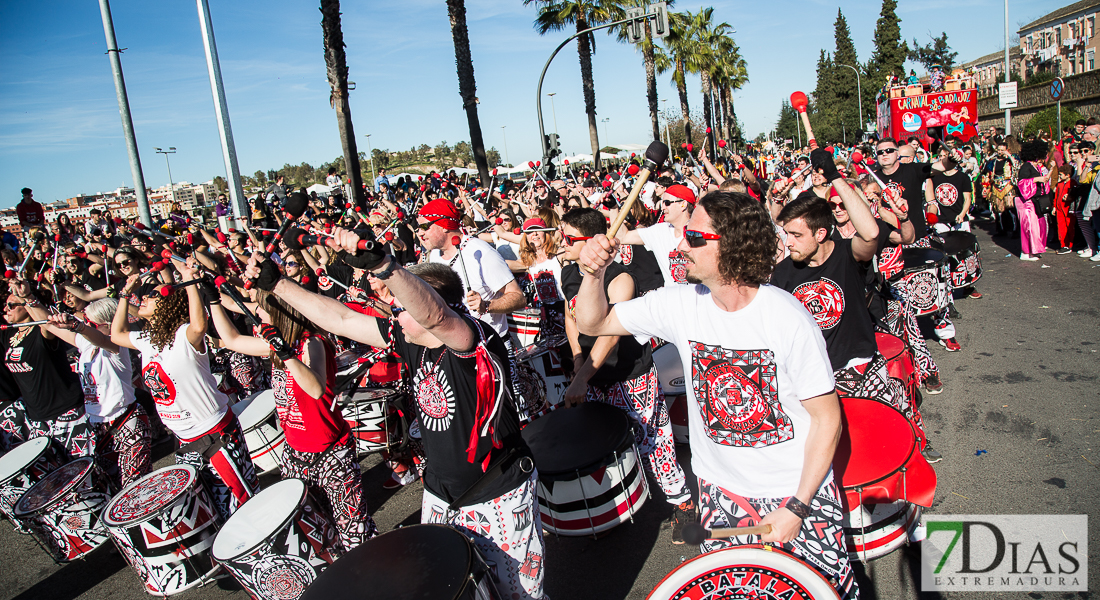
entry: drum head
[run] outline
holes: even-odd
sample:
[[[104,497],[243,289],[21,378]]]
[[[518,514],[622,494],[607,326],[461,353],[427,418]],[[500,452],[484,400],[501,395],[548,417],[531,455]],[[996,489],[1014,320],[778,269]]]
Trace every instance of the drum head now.
[[[250,402],[238,415],[242,431],[246,431],[250,430],[271,416],[276,410],[276,406],[274,390],[269,389],[261,392],[252,397]]]
[[[20,445],[0,457],[0,483],[6,482],[15,476],[23,472],[25,468],[34,463],[48,449],[52,439],[48,437],[36,437]]]
[[[943,239],[943,244],[934,244],[935,247],[950,255],[956,254],[969,249],[976,249],[978,246],[978,241],[975,235],[969,232],[963,231],[950,231],[939,234]]]
[[[104,523],[109,526],[125,526],[152,518],[160,514],[161,510],[170,505],[194,485],[197,478],[197,470],[189,465],[173,465],[151,473],[130,484],[111,500],[104,512]]]
[[[664,578],[648,596],[646,600],[696,600],[715,598],[757,598],[761,600],[785,599],[798,600],[816,600],[839,599],[837,592],[821,574],[799,559],[784,551],[770,546],[747,545],[703,554],[683,563]]]
[[[685,378],[683,372],[683,367],[678,350],[674,345],[667,343],[652,351],[653,361],[657,369],[662,392],[665,396],[685,394]]]
[[[905,248],[903,252],[904,268],[906,272],[925,269],[935,264],[942,264],[945,260],[945,254],[941,251],[928,248]]]
[[[392,531],[366,541],[328,567],[307,589],[300,600],[358,600],[365,597],[382,598],[423,598],[427,599],[460,598],[472,570],[474,549],[465,536],[452,528],[441,525],[414,525]]]
[[[606,459],[623,446],[625,441],[631,439],[629,420],[625,412],[612,406],[598,402],[587,402],[572,408],[561,408],[533,421],[522,430],[522,435],[531,450],[540,475],[572,474],[578,470],[583,472],[586,468],[602,465]]]
[[[906,347],[904,341],[900,338],[891,334],[876,331],[875,335],[877,347],[879,351],[888,361],[896,358],[905,352]]]
[[[357,388],[354,393],[346,397],[342,404],[358,405],[357,404],[376,402],[388,399],[397,395],[396,389],[388,388]]]
[[[841,398],[843,427],[840,440],[834,455],[833,468],[842,488],[862,487],[887,478],[906,464],[917,448],[917,439],[910,421],[896,409],[880,401],[864,398]]]
[[[250,499],[232,514],[218,533],[213,543],[212,552],[214,558],[221,561],[230,560],[250,552],[284,526],[298,511],[306,494],[306,486],[302,480],[293,478],[280,481],[265,489]]]
[[[13,512],[16,517],[25,517],[36,513],[50,506],[63,497],[86,477],[95,465],[92,457],[82,457],[66,464],[49,474],[25,492],[14,507]]]

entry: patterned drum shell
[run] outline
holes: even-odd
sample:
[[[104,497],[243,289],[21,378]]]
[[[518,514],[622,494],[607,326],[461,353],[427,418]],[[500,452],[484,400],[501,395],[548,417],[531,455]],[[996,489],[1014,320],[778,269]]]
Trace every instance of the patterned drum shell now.
[[[513,348],[521,348],[534,344],[541,328],[541,311],[537,309],[525,309],[508,314],[507,319]]]
[[[601,403],[589,402],[568,410],[557,410],[534,421],[521,431],[533,454],[539,474],[538,497],[543,526],[547,530],[564,536],[582,536],[608,530],[629,519],[643,506],[648,497],[648,484],[639,459],[628,417],[620,409]]]
[[[342,395],[337,397],[344,419],[348,422],[360,453],[373,453],[388,450],[401,444],[401,436],[400,417],[393,408],[393,403],[398,396],[398,392],[390,388],[359,388],[349,395]]]
[[[844,515],[843,523],[846,548],[850,559],[865,562],[884,556],[899,548],[907,542],[912,531],[919,523],[922,512],[922,507],[903,501],[884,504],[866,504],[858,506]]]
[[[13,510],[15,505],[26,491],[47,475],[61,467],[64,461],[61,452],[49,437],[39,437],[27,441],[0,457],[0,512],[11,521],[17,532],[27,534],[31,533],[14,515]]]
[[[947,257],[949,284],[952,289],[958,289],[971,286],[979,280],[982,274],[979,243],[976,236],[969,232],[963,231],[949,231],[939,234],[942,242],[938,241],[933,236],[932,247],[944,252]]]
[[[562,359],[563,353],[568,351],[568,339],[564,336],[553,335],[522,347],[514,354],[517,368],[540,377],[544,385],[540,387],[536,383],[532,388],[534,393],[533,399],[525,398],[523,407],[529,415],[541,412],[548,407],[560,404],[568,387],[570,379]],[[540,403],[539,394],[544,387],[544,401]],[[526,369],[522,369],[519,365],[525,365]]]
[[[107,541],[109,536],[101,520],[101,512],[110,499],[109,489],[106,478],[96,465],[92,457],[82,457],[66,464],[47,475],[27,490],[16,504],[13,511],[14,516],[32,531],[58,562],[69,562],[83,557]]]
[[[240,422],[245,441],[253,463],[260,473],[276,471],[281,467],[283,450],[285,442],[285,435],[280,426],[276,406],[274,391],[269,389],[253,395],[232,407]]]
[[[211,558],[210,550],[220,523],[220,517],[208,493],[199,480],[197,471],[191,465],[175,465],[158,470],[130,484],[114,497],[104,512],[104,522],[116,545],[142,581],[148,594],[166,596],[180,593],[206,581],[222,569]]]
[[[722,598],[750,598],[764,600],[780,599],[793,600],[820,600],[839,599],[837,592],[821,574],[799,558],[778,548],[753,544],[720,550],[700,555],[679,565],[662,580],[648,596],[646,600],[698,600]]]
[[[341,555],[337,533],[329,518],[319,511],[309,495],[305,483],[298,479],[285,479],[267,488],[252,498],[232,515],[218,534],[213,546],[213,555],[256,600],[297,600],[323,570]]]
[[[906,248],[903,252],[905,267],[900,278],[893,284],[905,289],[907,301],[917,316],[932,314],[945,310],[948,305],[949,295],[946,260],[945,255],[940,251],[923,248]]]

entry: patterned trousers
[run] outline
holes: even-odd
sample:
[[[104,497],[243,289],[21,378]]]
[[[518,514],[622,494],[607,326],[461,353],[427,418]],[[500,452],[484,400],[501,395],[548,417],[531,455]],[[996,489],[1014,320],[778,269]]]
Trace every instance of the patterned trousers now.
[[[96,438],[96,462],[106,475],[114,490],[119,490],[143,476],[151,472],[151,429],[148,416],[140,405],[135,402],[132,409],[112,423],[104,422],[92,423]]]
[[[31,439],[35,437],[47,436],[52,438],[63,448],[69,460],[87,456],[93,456],[95,451],[95,439],[91,424],[88,420],[84,405],[70,410],[49,421],[34,421],[27,417],[26,424],[28,434],[25,439]]]
[[[859,592],[845,546],[842,523],[844,511],[836,483],[830,482],[820,488],[810,502],[811,514],[803,523],[797,537],[791,542],[778,545],[799,557],[823,575],[837,590],[843,599],[858,599]],[[788,498],[745,498],[699,478],[701,524],[708,529],[758,525],[764,516],[782,506]],[[700,547],[701,552],[709,552],[757,542],[752,534],[730,538],[706,540]]]
[[[533,470],[530,477],[517,487],[494,499],[460,508],[454,511],[448,510],[448,503],[425,489],[422,502],[422,523],[438,523],[452,526],[465,535],[473,542],[494,572],[501,599],[543,599],[544,561],[545,553],[540,514],[536,494],[537,470]]]
[[[667,408],[661,393],[658,376],[655,365],[651,365],[650,370],[635,379],[613,384],[607,388],[589,386],[585,401],[597,401],[617,407],[626,412],[634,423],[635,440],[644,462],[651,475],[660,485],[668,503],[678,505],[690,499],[691,493],[687,485],[685,473],[677,462],[673,435]]]
[[[910,402],[905,389],[899,381],[888,377],[886,358],[877,351],[871,361],[862,365],[840,369],[834,372],[835,384],[838,395],[842,397],[855,397],[872,399],[884,402],[897,409],[923,432],[923,424],[919,410]]]
[[[369,513],[367,503],[362,491],[360,466],[356,459],[355,437],[348,435],[346,440],[337,443],[327,450],[319,453],[303,452],[284,445],[284,463],[281,470],[283,478],[298,478],[306,482],[315,499],[319,500],[330,512],[339,532],[344,551],[349,551],[378,534],[377,526]]]
[[[938,376],[938,368],[919,329],[915,314],[910,310],[906,310],[903,303],[895,299],[886,299],[887,313],[884,321],[885,331],[903,340],[908,348],[912,350],[915,360],[920,381],[922,383],[929,377],[933,375]]]
[[[28,433],[25,415],[25,410],[20,400],[5,400],[0,403],[0,452],[5,452],[27,440]]]
[[[228,518],[242,504],[259,491],[258,477],[248,451],[238,419],[230,410],[226,417],[208,433],[219,433],[224,443],[208,460],[199,451],[177,454],[176,460],[177,464],[188,464],[195,468],[206,485],[223,520]],[[180,440],[184,444],[194,440]]]

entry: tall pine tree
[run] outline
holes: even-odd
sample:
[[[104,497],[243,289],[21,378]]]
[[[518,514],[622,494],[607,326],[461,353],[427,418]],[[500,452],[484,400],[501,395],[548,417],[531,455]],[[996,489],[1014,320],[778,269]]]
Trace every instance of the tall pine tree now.
[[[820,53],[817,68],[817,83],[813,95],[810,110],[810,119],[816,140],[823,146],[829,141],[834,140],[834,129],[839,130],[839,119],[835,107],[837,99],[835,92],[835,67],[832,57],[822,49]]]
[[[854,133],[862,128],[858,114],[857,89],[856,73],[851,69],[862,70],[862,66],[859,62],[846,19],[839,8],[835,24],[835,49],[832,57],[834,65],[833,74],[834,79],[833,92],[835,99],[834,110],[837,114],[836,128],[840,127],[839,123],[843,122],[850,140]],[[841,139],[840,137],[833,137],[834,141]],[[843,132],[833,131],[834,135]],[[846,65],[853,68],[848,68],[840,65]]]
[[[874,50],[866,66],[863,93],[864,106],[870,107],[873,112],[875,96],[892,73],[902,80],[908,75],[904,71],[904,63],[909,52],[908,44],[902,40],[900,29],[900,18],[896,15],[897,0],[883,0],[880,17],[877,21],[873,39],[874,43]]]

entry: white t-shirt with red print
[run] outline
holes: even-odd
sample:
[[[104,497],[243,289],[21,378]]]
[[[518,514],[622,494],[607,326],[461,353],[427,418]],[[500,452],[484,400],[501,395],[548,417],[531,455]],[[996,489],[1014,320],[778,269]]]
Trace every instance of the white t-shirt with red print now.
[[[551,258],[528,267],[528,272],[532,279],[538,298],[545,305],[565,300],[565,296],[561,284],[561,273],[562,267],[557,258]]]
[[[708,288],[704,285],[665,286],[661,289],[614,307],[620,323],[636,337],[655,337],[669,341],[678,348],[685,375],[691,383],[687,388],[690,441],[694,473],[737,495],[758,498],[779,498],[795,494],[801,477],[810,418],[801,401],[826,394],[834,390],[833,373],[822,334],[811,316],[797,299],[774,286],[763,285],[748,306],[731,313],[717,307]]]
[[[77,335],[75,341],[80,354],[77,369],[85,395],[85,407],[88,418],[92,423],[110,422],[122,415],[135,399],[132,381],[133,379],[129,348],[120,348],[117,354],[94,345],[81,335]]]
[[[649,227],[636,230],[644,242],[645,247],[652,252],[660,267],[666,286],[687,283],[686,273],[687,259],[676,249],[682,237],[678,235],[675,228],[671,223],[661,222]]]
[[[142,380],[153,397],[160,420],[180,439],[193,439],[204,435],[220,422],[228,410],[229,398],[217,389],[217,383],[210,369],[208,351],[198,352],[189,342],[186,335],[188,324],[184,323],[177,329],[173,342],[162,350],[157,350],[141,332],[130,332],[130,341],[142,355]]]

